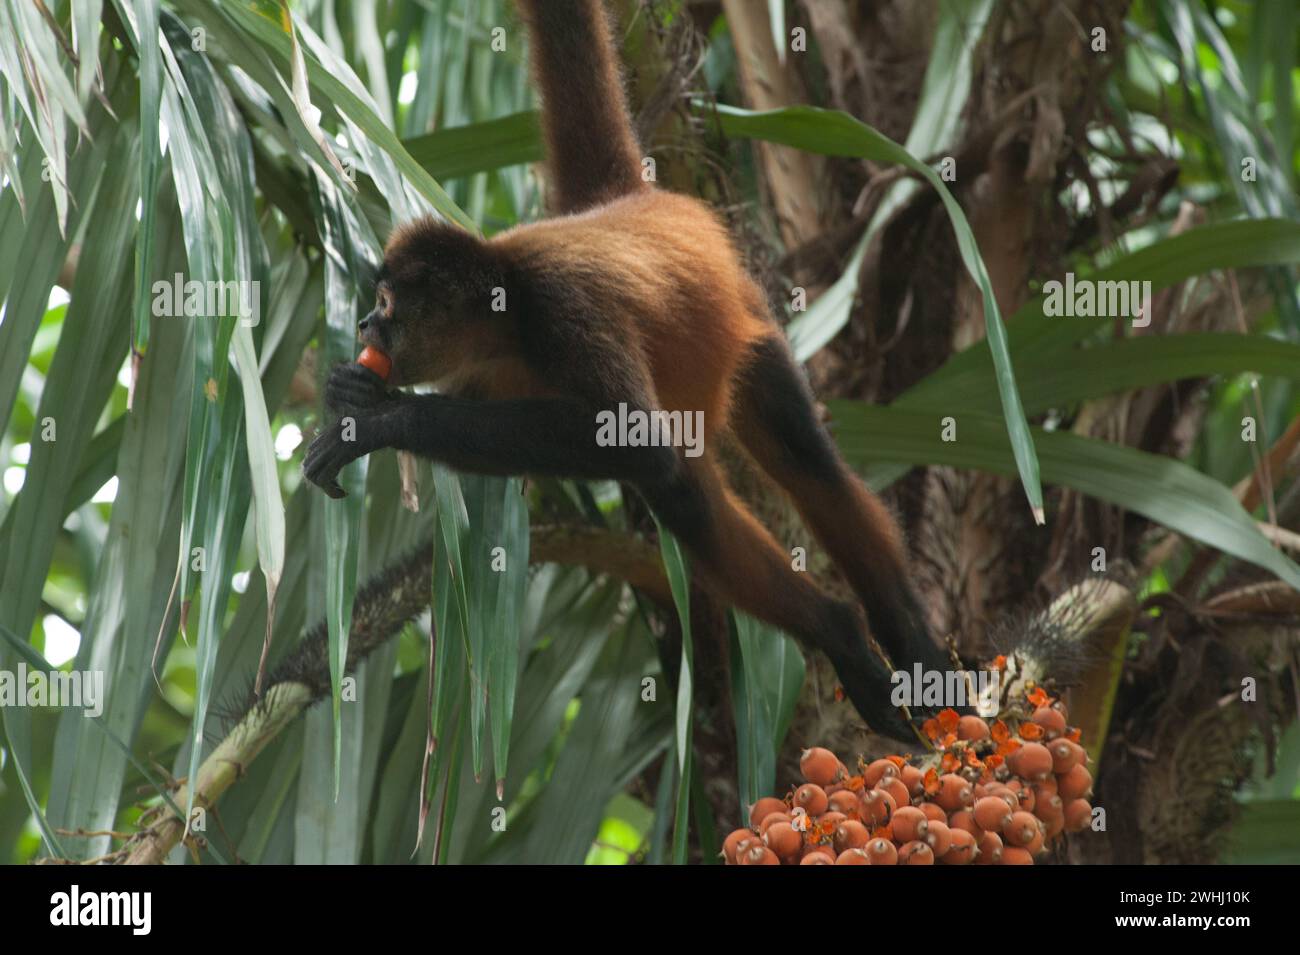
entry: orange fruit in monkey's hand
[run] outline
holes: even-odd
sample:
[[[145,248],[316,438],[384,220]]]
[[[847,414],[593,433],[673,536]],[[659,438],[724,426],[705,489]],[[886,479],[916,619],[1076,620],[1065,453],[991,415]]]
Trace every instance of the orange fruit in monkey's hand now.
[[[374,347],[366,346],[357,358],[357,362],[372,371],[382,379],[386,381],[392,369],[392,361],[388,356]]]

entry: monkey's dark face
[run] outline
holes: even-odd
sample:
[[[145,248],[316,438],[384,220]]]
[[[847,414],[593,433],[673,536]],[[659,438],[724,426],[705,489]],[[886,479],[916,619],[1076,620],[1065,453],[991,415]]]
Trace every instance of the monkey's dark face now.
[[[363,344],[377,349],[387,355],[393,364],[387,383],[396,386],[433,380],[436,376],[436,369],[429,367],[433,356],[427,340],[432,329],[428,328],[423,303],[413,294],[400,295],[392,279],[381,277],[376,286],[374,308],[358,323],[358,338]]]
[[[358,323],[358,338],[364,344],[378,349],[387,355],[393,364],[387,383],[392,386],[437,382],[451,374],[467,350],[474,326],[457,297],[432,283],[415,286],[402,282],[400,277],[382,273],[377,283],[374,308]]]
[[[464,369],[497,332],[489,305],[492,287],[499,281],[490,271],[492,259],[485,242],[453,226],[422,219],[399,229],[389,243],[377,277],[374,308],[357,326],[360,341],[385,353],[393,363],[388,382],[392,386],[439,382]]]

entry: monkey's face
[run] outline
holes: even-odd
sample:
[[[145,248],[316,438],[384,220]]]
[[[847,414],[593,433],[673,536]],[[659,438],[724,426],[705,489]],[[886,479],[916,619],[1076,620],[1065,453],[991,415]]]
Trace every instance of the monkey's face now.
[[[395,385],[406,382],[395,380],[402,376],[402,365],[399,361],[404,336],[396,315],[395,295],[390,282],[382,278],[376,285],[374,308],[358,323],[358,339],[364,344],[385,353],[393,363],[388,382]]]
[[[382,266],[377,274],[375,307],[358,325],[359,340],[386,353],[394,364],[388,380],[391,385],[437,383],[465,374],[494,344],[501,333],[502,317],[491,309],[493,292],[505,284],[488,243],[455,226],[423,218],[398,228],[388,242]]]
[[[427,296],[402,288],[390,278],[382,278],[377,284],[374,308],[358,323],[358,338],[364,344],[382,351],[393,363],[387,382],[391,386],[434,382],[447,373],[447,358],[456,351],[456,324],[448,309],[440,307]]]

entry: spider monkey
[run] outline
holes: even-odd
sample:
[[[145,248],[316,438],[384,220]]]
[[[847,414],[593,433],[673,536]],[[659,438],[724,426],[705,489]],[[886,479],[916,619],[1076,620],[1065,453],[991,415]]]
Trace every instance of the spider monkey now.
[[[432,218],[404,224],[390,237],[377,279],[375,308],[359,323],[359,339],[392,359],[387,383],[359,363],[339,364],[327,379],[326,406],[355,420],[354,440],[345,440],[341,421],[326,428],[312,441],[303,464],[305,476],[332,497],[344,496],[335,478],[346,463],[385,447],[409,451],[470,473],[620,480],[635,487],[661,521],[687,548],[704,583],[730,603],[826,652],[851,702],[874,731],[913,740],[909,724],[890,702],[890,669],[869,644],[856,606],[834,598],[792,567],[790,557],[726,485],[711,439],[728,429],[787,493],[864,604],[872,631],[896,664],[943,670],[949,665],[930,634],[908,578],[900,532],[888,510],[851,472],[818,419],[809,387],[719,218],[702,202],[658,189],[644,180],[607,19],[600,0],[518,0],[529,31],[532,66],[541,97],[551,218],[513,228],[486,240]],[[597,414],[624,404],[635,410],[702,411],[706,452],[693,458],[667,446],[602,446],[597,443]],[[435,382],[438,393],[411,395],[388,387]]]

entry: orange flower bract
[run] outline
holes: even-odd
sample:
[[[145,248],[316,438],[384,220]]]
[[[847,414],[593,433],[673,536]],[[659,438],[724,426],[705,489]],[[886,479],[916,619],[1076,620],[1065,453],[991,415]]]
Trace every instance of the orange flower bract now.
[[[953,708],[948,708],[943,710],[939,713],[937,718],[939,723],[945,734],[955,732],[958,726],[960,720],[960,716]]]
[[[939,773],[934,767],[930,767],[925,773],[923,779],[923,786],[925,792],[932,795],[938,791],[940,787]]]

